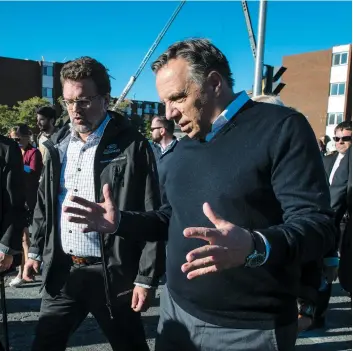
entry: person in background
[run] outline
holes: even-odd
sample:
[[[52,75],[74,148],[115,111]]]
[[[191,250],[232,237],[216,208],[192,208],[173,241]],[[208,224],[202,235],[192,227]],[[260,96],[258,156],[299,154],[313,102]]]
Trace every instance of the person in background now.
[[[343,289],[348,292],[351,297],[352,291],[352,147],[350,146],[340,164],[335,174],[330,188],[331,200],[331,206],[335,212],[335,215],[337,231],[340,232],[340,224],[344,215],[347,214],[347,222],[342,235],[342,243],[340,251],[340,262],[338,272],[339,281]]]
[[[159,178],[160,186],[164,185],[168,168],[168,163],[178,142],[175,136],[173,135],[175,126],[174,122],[163,117],[156,116],[152,121],[151,126],[152,147],[156,160]]]
[[[36,203],[38,186],[43,164],[42,163],[42,157],[40,151],[32,146],[30,143],[30,128],[25,124],[19,124],[10,130],[10,138],[18,143],[22,154],[24,169],[25,200],[26,202],[26,224],[23,232],[22,241],[23,254],[22,257],[22,262],[16,277],[10,281],[9,285],[12,287],[18,287],[25,283],[25,281],[22,276],[23,274],[23,267],[28,258],[29,242],[30,233],[29,229],[31,226],[33,218],[33,213]]]
[[[321,139],[317,139],[318,144],[320,152],[323,158],[326,154],[326,146],[322,140]]]
[[[56,112],[54,107],[49,106],[45,106],[37,109],[37,125],[40,131],[40,132],[37,138],[37,146],[40,151],[42,155],[43,160],[45,161],[45,156],[46,148],[42,144],[49,139],[57,130],[55,126],[56,116]]]
[[[13,256],[21,253],[22,249],[22,235],[25,224],[25,194],[23,174],[23,164],[20,150],[17,143],[4,136],[0,135],[0,271],[1,273],[9,269],[13,262]]]
[[[340,163],[348,149],[352,143],[352,121],[344,121],[336,126],[334,131],[335,137],[334,135],[333,139],[335,143],[335,147],[337,151],[329,155],[325,156],[323,160],[326,173],[330,184],[331,184],[335,173],[338,168]]]

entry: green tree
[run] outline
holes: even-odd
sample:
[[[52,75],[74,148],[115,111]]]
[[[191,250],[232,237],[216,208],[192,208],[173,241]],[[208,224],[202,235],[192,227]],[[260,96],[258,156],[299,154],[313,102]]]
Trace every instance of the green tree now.
[[[130,107],[131,101],[127,99],[126,99],[119,103],[117,107],[115,109],[115,105],[117,100],[116,98],[111,98],[110,101],[109,105],[108,110],[115,111],[124,115],[125,115],[125,110],[129,105]]]
[[[150,140],[151,138],[151,123],[152,123],[151,119],[145,117],[143,127],[144,127],[142,131],[141,129],[141,133],[145,136],[146,139]]]
[[[17,105],[13,107],[13,110],[17,112],[18,118],[17,123],[23,123],[27,124],[30,128],[36,128],[36,118],[37,120],[36,114],[36,110],[40,107],[45,106],[49,106],[50,102],[46,99],[38,97],[34,97],[27,100],[17,102]]]
[[[9,107],[6,105],[0,105],[0,134],[5,135],[7,135],[10,128],[15,125],[18,121],[18,116],[17,112],[13,110]]]

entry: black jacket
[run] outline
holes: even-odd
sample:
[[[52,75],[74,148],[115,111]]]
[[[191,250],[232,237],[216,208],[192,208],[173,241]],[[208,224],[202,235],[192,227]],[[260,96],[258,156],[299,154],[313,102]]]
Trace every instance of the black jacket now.
[[[351,292],[352,290],[352,151],[350,147],[341,162],[335,174],[330,188],[331,200],[331,206],[335,212],[335,216],[337,229],[338,233],[340,229],[340,223],[345,213],[349,216],[343,233],[341,249],[341,260],[339,270],[339,277],[341,285],[346,291]]]
[[[157,209],[160,203],[159,189],[153,153],[147,140],[129,124],[125,118],[109,111],[112,118],[108,124],[95,154],[94,169],[96,201],[103,202],[102,188],[105,183],[110,185],[113,197],[120,210],[140,210],[145,211]],[[62,251],[60,243],[60,235],[58,231],[57,215],[58,193],[60,181],[61,165],[60,156],[66,152],[70,134],[69,125],[65,125],[52,139],[44,143],[48,150],[44,171],[38,193],[38,200],[34,215],[33,226],[33,238],[29,253],[43,256],[44,267],[43,272],[43,285],[48,286],[61,268],[62,263],[69,257]],[[128,296],[132,290],[134,282],[157,286],[160,275],[164,273],[165,256],[163,243],[151,242],[143,242],[128,238],[124,239],[108,235],[101,235],[101,246],[103,265],[105,271],[107,299],[114,303],[121,297]]]
[[[323,158],[324,167],[327,177],[328,178],[329,178],[333,167],[338,155],[338,152],[335,152],[331,154],[324,157]]]
[[[11,254],[22,251],[22,235],[25,224],[25,199],[24,176],[23,164],[21,152],[17,144],[12,140],[0,135],[0,182],[1,186],[0,191],[0,248],[2,252]]]

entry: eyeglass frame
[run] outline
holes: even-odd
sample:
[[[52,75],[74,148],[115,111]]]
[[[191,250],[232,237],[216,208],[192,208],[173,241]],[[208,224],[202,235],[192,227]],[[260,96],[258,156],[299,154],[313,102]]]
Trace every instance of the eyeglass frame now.
[[[70,100],[64,100],[64,98],[61,102],[61,105],[68,110],[72,110],[72,108],[75,103],[80,105],[81,108],[86,109],[90,108],[93,100],[102,95],[98,94],[94,96],[90,96],[82,99],[77,99],[69,101]],[[90,103],[89,104],[89,105],[85,107],[84,107],[80,104],[85,101]]]
[[[336,142],[340,142],[342,140],[344,142],[351,142],[352,140],[352,136],[345,136],[339,137],[335,136],[334,138],[333,136],[333,140]],[[345,137],[347,139],[348,137],[348,140],[344,140]]]

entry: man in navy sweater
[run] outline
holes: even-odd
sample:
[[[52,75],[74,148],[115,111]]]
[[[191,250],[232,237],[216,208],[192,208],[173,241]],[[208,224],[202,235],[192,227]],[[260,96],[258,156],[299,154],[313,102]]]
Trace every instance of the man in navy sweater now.
[[[289,108],[251,101],[245,92],[233,93],[233,81],[228,61],[221,51],[205,39],[192,39],[173,44],[152,65],[160,98],[166,104],[166,117],[176,122],[187,136],[182,139],[175,150],[164,184],[164,203],[159,211],[144,212],[118,212],[112,200],[108,186],[104,188],[105,202],[96,204],[74,196],[71,200],[85,207],[79,209],[71,207],[65,209],[69,221],[86,224],[86,231],[97,231],[125,237],[142,237],[146,240],[168,240],[167,257],[167,284],[162,298],[156,350],[179,351],[271,350],[288,351],[294,350],[297,331],[297,301],[301,263],[318,259],[333,245],[334,237],[333,215],[330,209],[329,193],[322,162],[313,131],[303,115]]]

